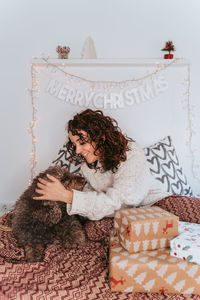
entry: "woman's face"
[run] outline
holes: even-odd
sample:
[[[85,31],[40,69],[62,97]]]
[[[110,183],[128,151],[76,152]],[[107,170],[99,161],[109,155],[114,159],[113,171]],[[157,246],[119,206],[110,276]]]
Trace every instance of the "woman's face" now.
[[[81,135],[82,133],[83,139],[82,139],[77,135],[72,135],[72,133],[73,132],[69,131],[69,137],[71,141],[76,148],[76,153],[79,154],[86,159],[87,163],[91,164],[97,160],[99,160],[99,156],[95,154],[94,153],[96,145],[95,141],[91,143],[87,142],[88,138],[88,134],[85,131],[81,130],[80,131]]]

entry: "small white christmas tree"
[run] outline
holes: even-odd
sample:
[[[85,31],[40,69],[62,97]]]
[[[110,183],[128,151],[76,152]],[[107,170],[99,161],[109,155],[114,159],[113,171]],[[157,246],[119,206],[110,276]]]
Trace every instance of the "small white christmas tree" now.
[[[177,275],[177,272],[173,272],[175,273],[171,273],[165,280],[167,283],[171,285],[174,281]]]
[[[196,273],[198,270],[198,266],[196,265],[192,266],[187,272],[188,276],[192,278],[193,278]]]
[[[151,241],[152,247],[152,249],[156,249],[158,241],[158,239],[154,239]]]
[[[144,285],[145,291],[146,289],[149,293],[152,288],[155,282],[155,280],[153,279],[149,281]]]
[[[149,241],[150,240],[145,240],[141,243],[143,244],[143,249],[144,251],[148,249]]]
[[[150,269],[154,270],[158,264],[158,261],[157,260],[153,260],[148,263],[147,264]]]
[[[150,223],[144,223],[144,230],[146,236],[149,232],[150,228]]]
[[[137,241],[133,243],[134,251],[137,252],[138,252],[141,242],[139,241]]]
[[[122,222],[122,224],[127,225],[128,225],[128,222],[126,217],[123,217]]]
[[[158,230],[159,223],[157,222],[153,222],[153,230],[154,234],[156,234]]]
[[[193,294],[194,288],[195,287],[191,287],[186,290],[182,292],[184,293],[182,294]]]
[[[137,236],[139,236],[141,231],[141,228],[142,224],[141,223],[137,223],[135,224],[134,225],[135,231]]]
[[[138,268],[138,266],[139,265],[135,264],[129,268],[126,272],[128,275],[132,277],[134,275]]]
[[[94,47],[94,42],[90,36],[86,39],[86,40],[83,47],[81,58],[88,59],[95,59],[97,58],[95,46]]]
[[[123,260],[119,262],[118,261],[117,266],[121,269],[125,269],[128,263],[128,260]]]
[[[186,266],[187,266],[187,262],[186,261],[182,261],[177,264],[178,266],[181,270],[185,270]]]
[[[140,273],[135,279],[135,280],[138,284],[142,284],[142,283],[144,280],[146,276],[146,272],[142,272],[144,273]]]
[[[164,277],[165,274],[168,268],[168,267],[167,263],[166,265],[164,265],[155,272],[161,277]]]
[[[185,280],[180,280],[182,281],[177,282],[175,286],[174,287],[175,290],[179,292],[182,290],[185,284]]]

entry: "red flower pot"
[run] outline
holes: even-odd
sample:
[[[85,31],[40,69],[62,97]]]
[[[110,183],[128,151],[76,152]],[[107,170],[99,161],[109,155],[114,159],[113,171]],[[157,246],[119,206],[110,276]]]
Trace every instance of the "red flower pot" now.
[[[164,57],[164,59],[173,59],[173,56],[175,55],[168,53],[170,54],[165,54]]]

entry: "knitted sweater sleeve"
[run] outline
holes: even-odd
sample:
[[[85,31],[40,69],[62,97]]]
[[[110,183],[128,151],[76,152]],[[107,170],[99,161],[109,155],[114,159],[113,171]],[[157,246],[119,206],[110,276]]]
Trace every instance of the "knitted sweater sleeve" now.
[[[118,170],[113,176],[113,183],[107,188],[105,192],[99,192],[94,190],[80,191],[74,190],[73,199],[72,205],[67,204],[67,211],[69,215],[76,214],[82,215],[87,217],[92,220],[98,220],[104,217],[113,215],[114,211],[123,207],[129,206],[130,205],[134,207],[139,206],[148,193],[150,186],[150,176],[143,151],[135,142],[132,150],[127,152],[127,160],[121,164]],[[90,182],[90,177],[86,179]]]

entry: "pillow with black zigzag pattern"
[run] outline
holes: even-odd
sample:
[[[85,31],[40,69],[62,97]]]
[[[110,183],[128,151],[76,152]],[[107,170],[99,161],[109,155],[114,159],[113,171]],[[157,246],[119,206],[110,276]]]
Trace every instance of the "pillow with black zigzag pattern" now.
[[[161,183],[165,191],[171,194],[175,194],[187,196],[194,196],[191,188],[188,183],[186,176],[184,175],[177,156],[176,151],[173,144],[170,136],[167,137],[151,146],[143,149],[146,156],[150,171],[153,177]]]
[[[58,165],[62,167],[67,169],[70,173],[76,174],[81,176],[81,167],[80,163],[70,163],[68,159],[69,157],[69,152],[67,150],[66,145],[65,143],[61,149],[60,149],[58,153],[58,157],[51,163],[57,165]]]

